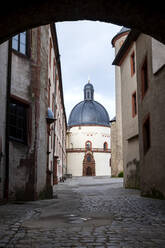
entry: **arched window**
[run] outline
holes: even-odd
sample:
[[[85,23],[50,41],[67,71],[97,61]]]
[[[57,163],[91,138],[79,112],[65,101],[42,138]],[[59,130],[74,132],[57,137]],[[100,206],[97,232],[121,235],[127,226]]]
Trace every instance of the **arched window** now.
[[[87,155],[87,162],[91,162],[91,155]]]
[[[91,141],[86,141],[85,146],[86,150],[91,150],[92,149],[92,145]]]
[[[108,148],[108,146],[107,142],[104,142],[103,148],[105,152]]]

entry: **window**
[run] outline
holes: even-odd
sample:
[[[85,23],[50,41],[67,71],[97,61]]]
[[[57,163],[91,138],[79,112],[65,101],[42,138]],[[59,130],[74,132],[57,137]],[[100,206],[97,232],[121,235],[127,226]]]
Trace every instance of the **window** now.
[[[28,55],[28,51],[27,42],[28,44],[27,39],[28,41],[27,36],[27,32],[22,32],[24,33],[21,33],[17,35],[12,38],[12,48],[22,54],[27,55]]]
[[[131,55],[130,59],[131,69],[131,76],[133,76],[135,72],[135,55],[134,51]]]
[[[146,154],[150,147],[150,117],[148,116],[144,122],[143,125],[143,145],[144,155]]]
[[[10,103],[9,120],[9,136],[10,138],[20,142],[27,143],[27,115],[28,105],[22,103],[16,100],[12,99],[11,99]]]
[[[86,150],[91,150],[92,146],[92,143],[89,141],[87,141],[85,146],[86,148]]]
[[[142,82],[140,83],[142,83],[141,88],[142,94],[142,98],[143,98],[147,91],[148,87],[148,69],[147,62],[147,58],[145,58],[145,60],[142,66],[141,71],[141,78]]]
[[[104,151],[106,151],[108,149],[108,145],[106,141],[103,146]]]
[[[91,162],[91,156],[89,155],[87,155],[87,162]]]
[[[135,117],[137,113],[137,104],[136,97],[136,93],[137,92],[133,93],[132,98],[132,117]]]

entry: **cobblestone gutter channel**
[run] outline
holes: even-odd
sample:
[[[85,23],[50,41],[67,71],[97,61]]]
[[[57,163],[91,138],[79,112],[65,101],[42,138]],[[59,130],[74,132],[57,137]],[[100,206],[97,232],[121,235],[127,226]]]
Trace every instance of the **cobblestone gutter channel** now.
[[[0,227],[2,231],[0,234],[0,247],[17,248],[54,248],[72,247],[83,248],[87,247],[114,248],[165,248],[165,201],[147,198],[142,198],[137,190],[127,190],[122,188],[122,181],[117,179],[103,178],[74,178],[55,187],[55,193],[58,197],[55,199],[35,202],[22,205],[8,205],[0,206]]]

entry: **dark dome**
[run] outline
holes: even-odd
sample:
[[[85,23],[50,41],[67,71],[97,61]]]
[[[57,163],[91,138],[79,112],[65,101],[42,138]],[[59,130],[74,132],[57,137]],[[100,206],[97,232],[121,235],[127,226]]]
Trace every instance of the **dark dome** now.
[[[99,103],[93,100],[93,97],[94,89],[92,84],[89,83],[85,85],[84,90],[84,101],[81,102],[76,105],[72,110],[69,117],[68,125],[69,127],[79,125],[86,125],[90,124],[95,125],[99,125],[110,126],[110,123],[109,116],[105,108]]]

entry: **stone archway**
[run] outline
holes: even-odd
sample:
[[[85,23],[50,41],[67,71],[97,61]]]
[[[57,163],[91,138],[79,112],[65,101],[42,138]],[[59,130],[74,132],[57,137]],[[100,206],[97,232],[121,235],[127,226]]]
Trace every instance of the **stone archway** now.
[[[95,161],[92,153],[90,152],[89,152],[85,154],[83,162],[83,176],[94,176],[96,175],[95,170]]]
[[[159,0],[157,2],[153,1],[147,2],[149,1],[115,0],[76,0],[65,1],[58,0],[54,1],[50,0],[30,0],[20,1],[18,0],[12,1],[7,0],[3,2],[0,11],[0,43],[8,39],[15,34],[31,28],[50,23],[52,22],[65,21],[88,20],[108,22],[136,29],[144,33],[148,34],[165,43],[165,20],[164,16],[165,10],[164,2]]]

